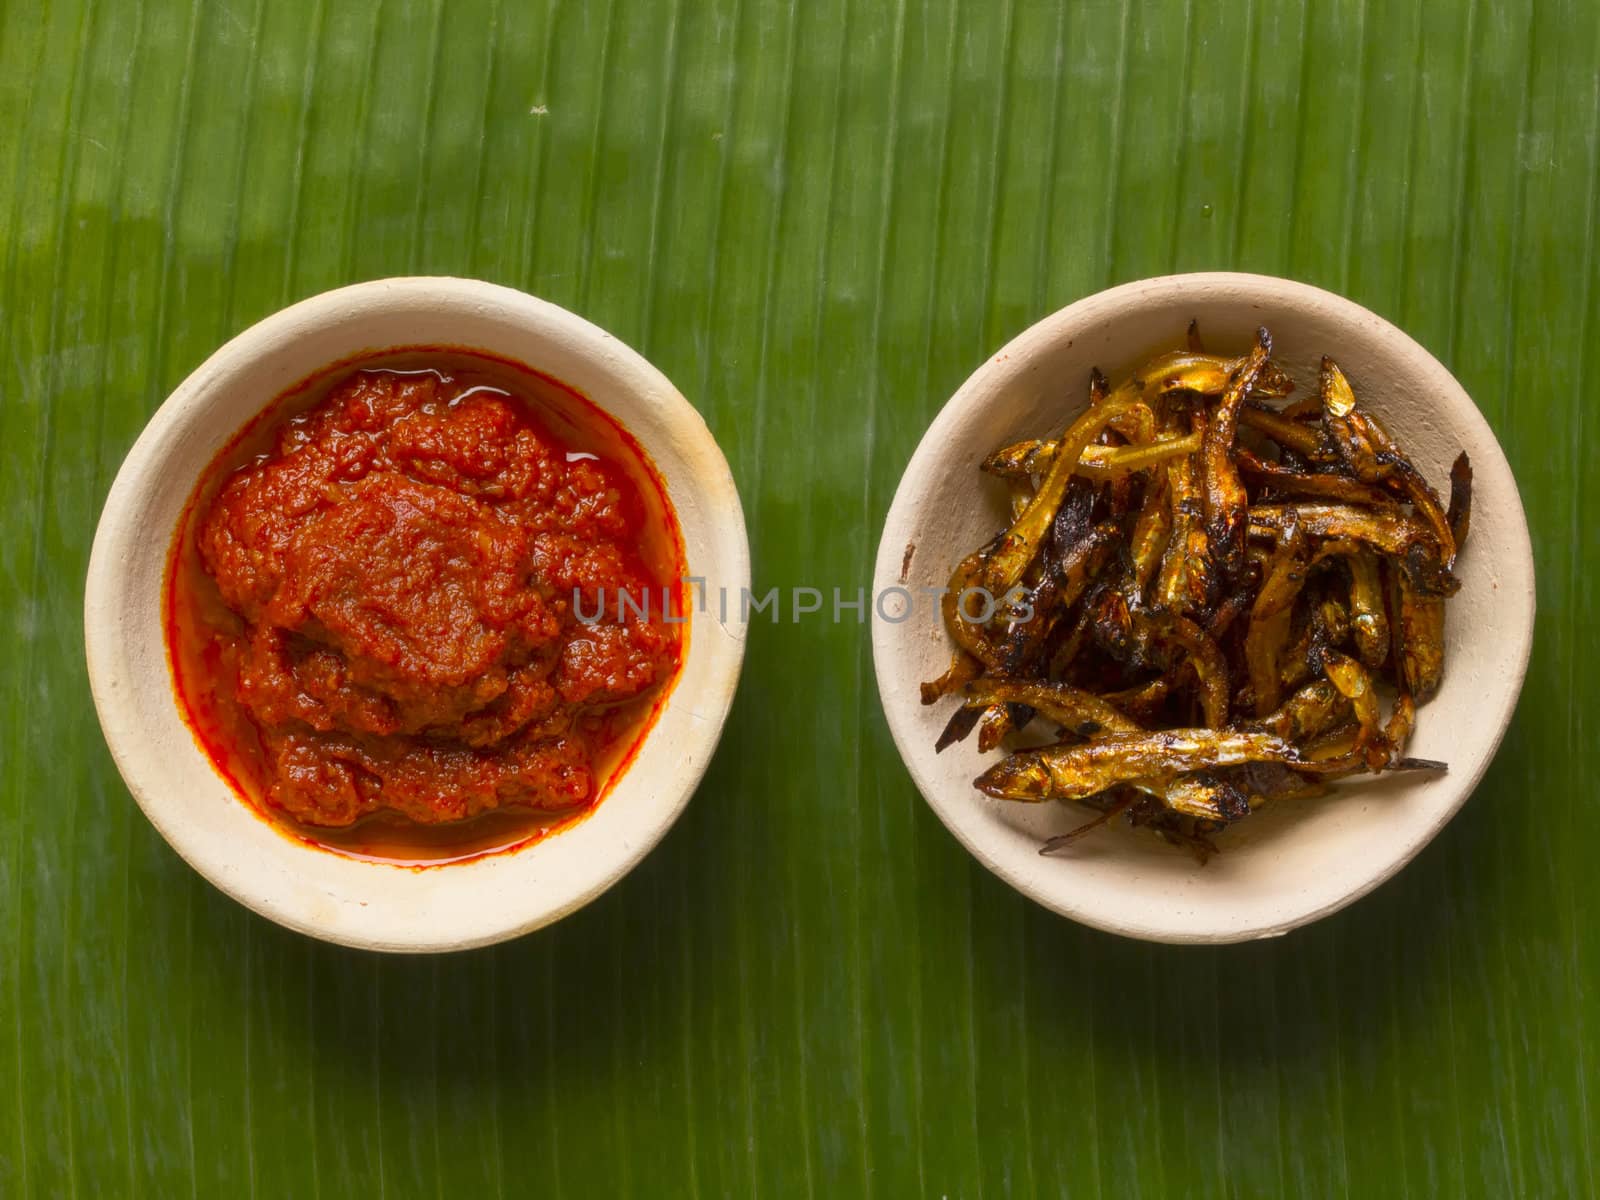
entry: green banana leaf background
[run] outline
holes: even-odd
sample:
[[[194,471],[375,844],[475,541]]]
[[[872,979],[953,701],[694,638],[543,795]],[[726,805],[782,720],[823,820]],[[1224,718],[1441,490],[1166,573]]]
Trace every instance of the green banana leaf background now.
[[[1498,0],[1082,0],[432,0],[0,0],[0,1197],[1339,1195],[1595,1196],[1600,1100],[1600,814],[1594,614],[1600,496],[1600,5]],[[650,356],[700,409],[724,448],[745,499],[757,586],[864,586],[893,487],[932,414],[986,354],[1041,316],[1108,283],[1212,267],[1285,274],[1345,293],[1406,328],[1455,372],[1496,429],[1520,482],[1538,556],[1540,621],[1522,706],[1492,770],[1458,819],[1397,879],[1345,912],[1275,942],[1213,949],[1137,945],[1079,927],[1029,904],[971,860],[927,810],[898,760],[878,706],[864,624],[755,624],[737,704],[713,767],[686,815],[644,865],[587,910],[523,940],[456,957],[393,959],[321,946],[254,917],[191,873],[138,813],[105,751],[87,691],[79,606],[92,529],[120,459],[163,396],[224,339],[290,301],[346,282],[407,272],[467,274],[520,287],[586,315]]]

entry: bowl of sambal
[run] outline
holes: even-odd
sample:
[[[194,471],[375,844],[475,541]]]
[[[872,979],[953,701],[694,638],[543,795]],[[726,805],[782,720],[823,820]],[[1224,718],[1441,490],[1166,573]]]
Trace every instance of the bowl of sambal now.
[[[173,848],[221,889],[272,920],[325,940],[383,950],[445,950],[485,944],[530,931],[580,906],[625,874],[669,828],[703,775],[729,709],[742,659],[744,630],[704,602],[707,586],[736,590],[748,584],[748,549],[738,497],[725,460],[700,416],[649,362],[582,318],[512,289],[462,279],[416,278],[363,283],[311,298],[263,320],[218,350],[162,405],[128,456],[107,499],[91,559],[86,598],[86,645],[95,701],[109,745],[132,794]]]

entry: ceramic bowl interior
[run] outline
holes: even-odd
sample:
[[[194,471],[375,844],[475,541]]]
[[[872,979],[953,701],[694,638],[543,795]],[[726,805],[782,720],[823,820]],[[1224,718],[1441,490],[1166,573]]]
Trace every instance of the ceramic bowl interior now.
[[[978,368],[934,420],[905,471],[887,519],[874,574],[876,589],[942,587],[959,559],[1007,523],[1005,490],[977,470],[986,453],[1013,440],[1057,432],[1083,405],[1090,368],[1098,366],[1114,378],[1157,351],[1181,345],[1186,323],[1196,317],[1208,347],[1235,353],[1247,348],[1259,324],[1271,328],[1275,355],[1296,376],[1298,395],[1315,386],[1320,355],[1333,355],[1353,381],[1358,397],[1381,417],[1435,485],[1447,490],[1448,467],[1460,449],[1468,451],[1475,474],[1472,534],[1458,562],[1461,590],[1448,606],[1446,671],[1440,693],[1421,710],[1409,754],[1448,761],[1447,775],[1410,773],[1345,780],[1325,799],[1272,805],[1222,835],[1222,853],[1204,865],[1148,834],[1119,827],[1100,831],[1059,856],[1040,857],[1040,842],[1081,824],[1090,814],[1079,806],[988,800],[971,781],[999,754],[979,755],[973,738],[936,755],[933,746],[956,701],[923,708],[916,685],[941,673],[953,649],[928,596],[916,595],[907,620],[874,622],[874,657],[882,702],[897,745],[916,785],[945,824],[988,868],[1047,907],[1087,924],[1130,936],[1172,942],[1233,941],[1278,934],[1334,911],[1377,886],[1413,857],[1459,809],[1485,770],[1512,716],[1530,651],[1534,612],[1533,568],[1527,528],[1512,473],[1487,423],[1450,373],[1410,337],[1357,304],[1307,285],[1269,277],[1213,273],[1150,279],[1101,292],[1054,314],[1023,333]]]
[[[110,491],[95,540],[86,588],[86,648],[94,698],[109,746],[128,786],[148,817],[178,853],[219,888],[273,921],[328,941],[381,950],[447,950],[490,943],[537,928],[579,907],[621,877],[659,840],[686,804],[711,758],[733,698],[744,649],[744,629],[706,610],[692,613],[686,662],[665,706],[633,762],[590,816],[518,851],[419,870],[354,860],[292,840],[262,818],[221,779],[183,721],[174,696],[162,626],[163,575],[171,537],[198,476],[240,428],[284,390],[332,363],[363,352],[412,345],[446,345],[487,351],[554,376],[613,414],[638,439],[659,472],[680,522],[690,573],[736,589],[749,583],[748,547],[738,496],[724,457],[698,414],[657,369],[616,339],[570,312],[513,290],[467,279],[419,278],[376,281],[325,293],[269,317],[226,344],[184,381],[156,413],[127,457]]]

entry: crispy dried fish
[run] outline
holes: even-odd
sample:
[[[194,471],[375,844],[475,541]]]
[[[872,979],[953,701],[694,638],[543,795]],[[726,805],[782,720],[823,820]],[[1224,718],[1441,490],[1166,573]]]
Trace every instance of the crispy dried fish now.
[[[1243,567],[1249,497],[1233,459],[1240,409],[1252,391],[1271,352],[1271,338],[1264,327],[1258,331],[1257,342],[1230,379],[1222,397],[1204,429],[1202,450],[1203,498],[1208,543],[1225,577],[1233,578]]]
[[[1429,526],[1417,518],[1399,511],[1369,511],[1350,505],[1317,504],[1313,505],[1266,504],[1253,506],[1249,513],[1252,529],[1277,536],[1294,520],[1303,523],[1308,535],[1319,539],[1332,538],[1362,542],[1380,553],[1397,559],[1416,587],[1427,594],[1441,596],[1453,595],[1459,586],[1443,560],[1441,547]]]
[[[1267,330],[1239,357],[1207,354],[1192,323],[1184,349],[1157,356],[1112,386],[1098,370],[1090,373],[1088,407],[1057,437],[1013,442],[983,460],[983,470],[1004,480],[1013,500],[1009,527],[957,565],[940,608],[957,653],[943,675],[922,686],[925,703],[957,691],[962,702],[937,742],[941,750],[977,730],[980,751],[1003,745],[1038,716],[1061,730],[1061,743],[1011,752],[976,779],[977,788],[1000,799],[1083,802],[1099,815],[1044,847],[1053,854],[1118,816],[1204,858],[1217,850],[1214,835],[1264,803],[1322,794],[1329,780],[1359,772],[1442,769],[1443,765],[1404,755],[1419,709],[1443,677],[1443,604],[1459,585],[1451,568],[1470,527],[1471,470],[1464,454],[1453,465],[1448,509],[1331,359],[1324,359],[1315,394],[1278,412],[1263,401],[1289,395],[1294,381],[1271,357]],[[1385,685],[1398,692],[1385,718]]]
[[[1105,699],[1085,690],[1061,682],[983,679],[972,682],[967,689],[967,704],[980,706],[1004,703],[1020,703],[1028,705],[1041,715],[1077,736],[1088,738],[1108,733],[1131,733],[1140,731],[1140,725]]]
[[[1265,717],[1278,706],[1281,694],[1280,660],[1290,636],[1294,602],[1304,583],[1308,566],[1306,539],[1297,522],[1292,522],[1285,531],[1282,541],[1269,561],[1251,612],[1251,620],[1244,642],[1245,658],[1256,716]]]
[[[1368,668],[1376,669],[1382,666],[1388,655],[1390,641],[1384,596],[1377,557],[1369,551],[1359,551],[1344,558],[1351,576],[1350,597],[1351,630],[1360,661]]]
[[[1118,734],[1088,742],[1015,752],[980,775],[974,785],[992,797],[1033,802],[1080,799],[1118,784],[1255,761],[1305,765],[1297,748],[1268,732],[1190,728],[1134,734]]]
[[[1418,704],[1425,704],[1437,691],[1443,676],[1445,608],[1442,598],[1424,594],[1416,589],[1409,576],[1402,570],[1392,572],[1393,601],[1392,610],[1394,627],[1393,650],[1405,689]]]
[[[1431,527],[1438,542],[1445,569],[1452,567],[1456,553],[1455,539],[1438,496],[1418,470],[1397,447],[1379,422],[1359,407],[1347,378],[1331,357],[1322,358],[1321,387],[1324,426],[1346,466],[1362,483],[1394,485],[1413,505],[1421,518]]]
[[[1245,723],[1245,727],[1264,730],[1295,744],[1301,744],[1312,737],[1323,733],[1350,716],[1350,705],[1340,691],[1328,679],[1319,679],[1306,684],[1294,693],[1277,709],[1265,717]]]
[[[1091,444],[1082,448],[1076,473],[1089,479],[1102,480],[1147,468],[1176,456],[1192,453],[1200,448],[1200,438],[1191,434],[1157,439],[1147,443],[1117,446]],[[980,469],[990,474],[1009,479],[1024,479],[1045,474],[1054,463],[1059,443],[1053,439],[1030,439],[1011,444],[994,452],[980,464]]]
[[[1148,409],[1137,398],[1121,402],[1110,398],[1085,412],[1061,438],[1058,453],[1028,507],[1000,537],[993,550],[982,558],[973,574],[993,596],[1003,596],[1021,579],[1023,572],[1038,552],[1073,477],[1073,469],[1084,448],[1098,436],[1117,415],[1141,410],[1148,414]]]
[[[1274,495],[1285,498],[1310,498],[1346,504],[1386,507],[1396,503],[1395,498],[1386,492],[1343,474],[1299,471],[1280,463],[1261,459],[1246,447],[1239,447],[1234,456],[1242,477],[1252,483],[1270,488]]]

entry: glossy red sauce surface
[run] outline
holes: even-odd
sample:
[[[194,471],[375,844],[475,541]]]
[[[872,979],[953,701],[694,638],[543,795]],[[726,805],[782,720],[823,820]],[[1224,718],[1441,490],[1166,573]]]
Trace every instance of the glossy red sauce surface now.
[[[657,475],[639,446],[614,419],[571,390],[524,367],[460,350],[418,348],[336,366],[286,393],[217,457],[198,484],[173,542],[168,572],[168,644],[178,696],[201,745],[244,797],[290,833],[343,853],[412,864],[453,860],[520,845],[591,810],[652,723],[685,655],[682,537]]]

